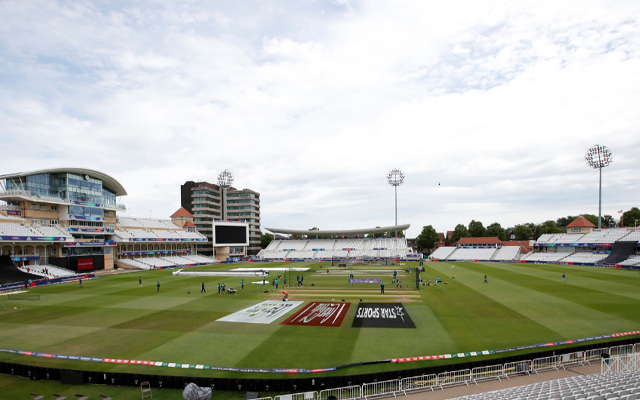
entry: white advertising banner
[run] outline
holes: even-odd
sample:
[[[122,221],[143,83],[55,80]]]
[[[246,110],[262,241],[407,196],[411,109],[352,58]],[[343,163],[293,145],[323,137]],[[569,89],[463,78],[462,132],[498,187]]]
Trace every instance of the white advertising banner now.
[[[302,301],[289,301],[267,300],[250,307],[216,320],[218,321],[231,322],[242,322],[249,323],[268,324],[283,316],[303,303]]]

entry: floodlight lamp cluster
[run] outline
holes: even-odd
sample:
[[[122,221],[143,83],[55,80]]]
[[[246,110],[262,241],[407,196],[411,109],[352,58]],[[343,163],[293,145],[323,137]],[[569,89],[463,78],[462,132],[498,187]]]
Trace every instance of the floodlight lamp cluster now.
[[[587,164],[591,167],[595,169],[600,169],[609,166],[612,161],[612,153],[606,146],[596,145],[589,149],[585,155],[585,160]]]
[[[230,188],[234,181],[234,176],[232,172],[226,169],[225,169],[218,175],[217,180],[218,186],[219,186],[224,189],[226,189]]]
[[[392,169],[387,175],[387,182],[392,186],[397,186],[395,187],[402,185],[404,182],[405,176],[401,169]]]

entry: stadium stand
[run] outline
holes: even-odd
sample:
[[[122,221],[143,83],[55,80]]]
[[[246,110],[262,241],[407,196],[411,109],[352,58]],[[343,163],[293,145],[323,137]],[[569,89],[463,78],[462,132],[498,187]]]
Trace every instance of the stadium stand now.
[[[524,260],[534,262],[557,262],[566,257],[572,254],[567,252],[542,252],[538,253],[532,253],[527,256],[522,258]]]
[[[509,261],[518,259],[521,252],[520,250],[520,246],[504,246],[497,250],[493,256],[491,260],[500,261]]]
[[[0,234],[10,236],[28,236],[26,237],[35,236],[45,236],[33,230],[30,227],[15,223],[0,223]]]
[[[5,255],[0,257],[0,284],[8,283],[25,282],[29,280],[36,280],[41,278],[40,276],[22,271],[14,265],[12,260],[11,260],[10,256]]]
[[[456,249],[456,247],[438,247],[429,257],[429,259],[434,260],[438,259],[439,260],[446,260]]]
[[[627,372],[608,374],[579,375],[561,379],[508,388],[489,392],[457,397],[458,400],[478,400],[482,399],[499,400],[532,399],[532,400],[555,399],[578,400],[582,399],[595,400],[616,399],[633,400],[640,399],[640,371]]]
[[[261,250],[258,256],[264,259],[300,259],[357,258],[405,258],[411,251],[405,238],[350,238],[348,239],[317,239],[277,240],[272,241],[266,249]]]
[[[625,260],[620,263],[621,265],[630,266],[635,266],[640,265],[640,255],[632,255],[627,259]]]
[[[482,260],[486,261],[491,260],[493,256],[497,249],[495,248],[458,248],[446,259],[451,261],[474,260]]]
[[[581,252],[577,252],[570,255],[562,259],[563,262],[572,263],[591,263],[595,264],[599,263],[609,256],[606,254],[597,254]]]

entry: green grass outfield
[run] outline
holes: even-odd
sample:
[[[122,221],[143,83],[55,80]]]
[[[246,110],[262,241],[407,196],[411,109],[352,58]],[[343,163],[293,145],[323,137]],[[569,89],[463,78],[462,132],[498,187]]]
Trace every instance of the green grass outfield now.
[[[18,300],[11,304],[3,294],[0,299],[9,310],[0,309],[0,347],[39,352],[90,357],[158,361],[242,368],[323,368],[358,362],[486,350],[640,330],[640,273],[633,271],[588,267],[526,264],[445,262],[425,264],[424,279],[439,277],[450,284],[425,287],[422,294],[415,287],[414,275],[406,276],[406,266],[400,277],[404,284],[414,283],[414,289],[396,289],[391,283],[391,273],[359,272],[374,269],[387,270],[392,266],[353,266],[355,277],[381,277],[387,285],[385,297],[380,297],[378,285],[359,285],[347,289],[348,273],[338,274],[337,263],[328,276],[314,271],[326,272],[327,263],[285,263],[226,265],[202,268],[224,270],[241,266],[273,268],[279,266],[309,266],[312,270],[304,273],[305,289],[290,289],[290,300],[315,301],[347,300],[353,303],[340,328],[279,325],[291,313],[268,325],[215,321],[220,318],[267,299],[278,299],[280,295],[263,293],[263,286],[249,283],[260,279],[245,278],[245,290],[235,295],[217,295],[217,281],[239,290],[240,278],[174,277],[171,270],[146,271],[111,275],[83,282],[82,289],[76,282],[31,289],[30,294],[40,294],[40,301]],[[2,361],[51,367],[103,371],[174,375],[256,378],[296,378],[289,374],[259,374],[73,361],[0,353]],[[403,302],[417,329],[351,328],[360,298],[365,302]],[[343,369],[323,375],[358,374],[386,370],[406,369],[481,358],[380,364]],[[200,284],[204,279],[208,293],[200,295]],[[161,282],[160,294],[156,292],[156,280]],[[143,278],[143,287],[138,287],[138,275]],[[561,282],[562,273],[567,274],[567,283]],[[483,283],[484,275],[488,275],[488,283]]]

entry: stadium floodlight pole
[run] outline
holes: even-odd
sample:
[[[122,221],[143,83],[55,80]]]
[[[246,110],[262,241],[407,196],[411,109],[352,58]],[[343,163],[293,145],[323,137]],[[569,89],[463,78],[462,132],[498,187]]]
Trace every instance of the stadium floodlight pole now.
[[[595,169],[599,169],[599,201],[598,224],[598,229],[601,229],[601,205],[602,183],[602,168],[609,166],[612,161],[612,153],[606,146],[596,145],[589,149],[585,155],[585,160],[587,164],[591,167]]]
[[[230,188],[234,181],[234,177],[233,173],[226,169],[219,173],[217,178],[217,182],[218,186],[222,189],[222,212],[223,210],[222,220],[226,220],[227,213],[226,206],[226,201],[225,190]]]
[[[404,183],[405,176],[403,172],[399,169],[392,169],[387,175],[387,181],[390,185],[394,187],[395,197],[395,224],[397,227],[397,187]],[[395,234],[397,238],[397,231],[396,229]]]

